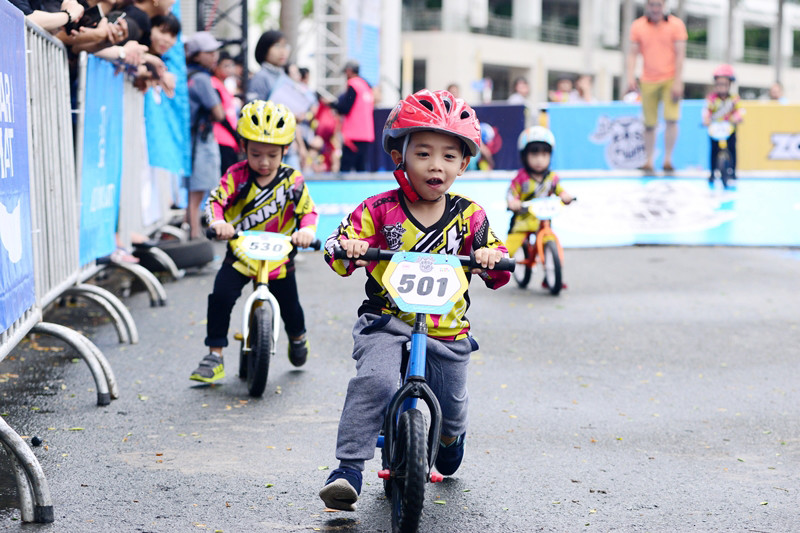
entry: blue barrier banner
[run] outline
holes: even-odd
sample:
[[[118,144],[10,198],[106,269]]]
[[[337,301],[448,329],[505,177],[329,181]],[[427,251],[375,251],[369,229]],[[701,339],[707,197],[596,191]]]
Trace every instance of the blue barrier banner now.
[[[3,30],[0,34],[0,332],[4,332],[31,307],[35,304],[35,290],[31,236],[30,181],[28,162],[28,145],[25,38],[25,24],[22,12],[6,1],[0,4],[0,26]]]
[[[180,176],[190,175],[191,171],[191,157],[189,104],[185,55],[180,34],[177,42],[162,58],[169,72],[176,76],[176,85],[174,98],[169,98],[159,89],[150,89],[145,96],[145,110],[146,132],[150,166],[162,168]],[[180,3],[176,2],[173,7],[173,13],[180,19]]]
[[[113,63],[89,55],[87,68],[81,186],[80,241],[80,264],[84,265],[100,257],[110,255],[116,248],[115,235],[119,209],[119,196],[122,167],[123,75],[115,75]]]
[[[549,125],[556,139],[556,145],[551,166],[555,170],[612,169],[637,169],[645,163],[644,134],[641,105],[622,102],[611,102],[606,104],[592,105],[571,104],[551,105],[548,109]],[[708,169],[710,155],[710,141],[701,121],[701,111],[704,105],[704,100],[684,100],[681,104],[681,117],[678,123],[679,132],[673,155],[673,166],[678,170],[695,169]],[[655,169],[663,165],[663,142],[664,122],[660,121],[657,127]]]
[[[705,179],[677,178],[658,179],[618,178],[561,179],[562,187],[580,199],[565,208],[559,216],[553,219],[553,228],[565,247],[601,247],[655,244],[675,245],[800,246],[800,179],[778,178],[740,179],[735,190],[710,189]],[[393,179],[365,181],[309,181],[308,187],[320,214],[317,236],[324,241],[359,203],[370,196],[397,187]],[[506,193],[510,180],[457,180],[451,190],[473,199],[485,209],[491,225],[500,238],[506,238],[511,215],[506,209]]]

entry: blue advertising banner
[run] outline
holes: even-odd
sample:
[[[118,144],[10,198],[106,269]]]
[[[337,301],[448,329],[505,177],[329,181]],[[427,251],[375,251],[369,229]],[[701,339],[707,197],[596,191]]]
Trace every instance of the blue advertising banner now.
[[[548,109],[549,125],[556,139],[557,148],[554,152],[551,167],[556,170],[611,169],[637,169],[645,163],[644,134],[641,105],[622,102],[611,102],[606,104],[594,105],[569,104],[551,105]],[[710,148],[710,141],[701,121],[701,112],[704,100],[684,100],[681,104],[681,117],[678,124],[679,132],[673,158],[673,166],[677,169],[708,169]],[[655,168],[661,168],[663,161],[663,140],[664,124],[662,120],[657,127]]]
[[[30,182],[28,163],[28,144],[25,39],[25,24],[22,12],[6,1],[0,4],[0,26],[3,30],[0,34],[0,332],[4,332],[31,307],[35,304],[35,291],[31,237]]]
[[[379,81],[380,71],[379,55],[380,51],[380,17],[381,9],[379,0],[362,0],[347,3],[346,41],[347,45],[347,59],[357,60],[360,66],[359,73],[373,88]]]
[[[517,139],[525,126],[525,108],[521,105],[512,105],[501,104],[497,105],[480,105],[472,106],[483,128],[491,131],[490,138],[482,133],[483,140],[491,150],[495,165],[493,170],[515,170],[520,168],[520,160],[516,145]],[[394,170],[394,166],[389,155],[384,152],[382,145],[382,130],[392,108],[381,108],[374,111],[375,142],[371,145],[368,160],[367,171],[387,171]]]
[[[176,85],[174,97],[169,99],[160,88],[149,90],[145,96],[145,116],[147,141],[150,166],[165,169],[179,176],[189,175],[191,171],[191,155],[189,105],[185,54],[180,34],[177,42],[162,58],[169,72],[176,76]],[[173,7],[173,13],[180,19],[180,3],[176,2]]]
[[[84,265],[98,258],[111,254],[116,248],[115,234],[119,209],[120,182],[122,169],[123,75],[115,75],[113,63],[89,55],[87,68],[81,186],[80,241],[79,264]]]
[[[563,188],[580,199],[567,207],[553,221],[553,228],[565,247],[599,247],[655,244],[675,245],[800,246],[800,179],[778,178],[740,179],[735,190],[710,189],[705,179],[677,178],[658,179],[652,178],[562,179]],[[334,231],[343,218],[368,197],[397,187],[393,179],[365,181],[309,181],[308,186],[320,214],[317,236],[324,240]],[[507,236],[510,218],[505,201],[509,180],[457,180],[451,190],[472,198],[485,209],[491,225],[501,239]]]

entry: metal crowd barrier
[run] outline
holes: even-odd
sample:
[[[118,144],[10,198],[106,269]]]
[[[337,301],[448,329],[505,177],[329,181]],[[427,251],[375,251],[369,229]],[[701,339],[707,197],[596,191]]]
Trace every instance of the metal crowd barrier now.
[[[16,9],[7,4],[2,6],[3,24],[20,24],[9,33],[21,38],[21,27],[24,21],[24,34],[26,94],[22,96],[26,103],[27,138],[18,138],[13,141],[26,145],[28,157],[27,166],[29,197],[22,199],[30,205],[16,207],[30,213],[34,304],[23,312],[0,335],[0,361],[30,332],[55,336],[70,345],[87,363],[95,381],[99,405],[107,405],[118,396],[117,384],[110,366],[101,352],[89,339],[66,327],[42,322],[42,310],[63,294],[84,295],[104,307],[120,325],[124,322],[126,342],[133,341],[132,318],[122,312],[124,305],[112,294],[98,287],[85,288],[77,283],[81,275],[79,264],[79,189],[76,177],[67,57],[65,47],[48,33],[24,19]],[[10,456],[17,485],[22,521],[47,523],[54,521],[54,509],[47,481],[36,457],[26,442],[0,416],[0,442]],[[22,41],[14,41],[16,52]]]
[[[76,200],[79,196],[75,172],[73,138],[68,67],[64,45],[46,32],[31,24],[27,24],[26,45],[28,53],[27,82],[29,104],[31,201],[36,293],[42,307],[46,306],[77,280],[78,270],[78,213]]]

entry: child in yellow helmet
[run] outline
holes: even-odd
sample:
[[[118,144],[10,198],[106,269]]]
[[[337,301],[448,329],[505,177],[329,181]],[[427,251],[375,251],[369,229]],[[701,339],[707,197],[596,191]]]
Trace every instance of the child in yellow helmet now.
[[[296,118],[284,105],[266,101],[256,100],[243,106],[237,126],[247,159],[230,167],[210,195],[206,213],[210,228],[214,229],[218,239],[231,239],[236,231],[255,230],[289,234],[295,247],[308,247],[315,238],[318,215],[301,173],[281,161],[295,136]],[[213,382],[225,376],[221,350],[229,343],[227,338],[231,312],[243,288],[256,273],[250,259],[238,251],[238,238],[229,242],[226,256],[215,280],[213,292],[208,297],[206,344],[209,350],[189,379],[204,382]],[[295,366],[301,366],[306,362],[308,349],[303,311],[298,296],[292,252],[284,261],[275,264],[269,274],[270,291],[278,301],[289,342],[289,360]]]

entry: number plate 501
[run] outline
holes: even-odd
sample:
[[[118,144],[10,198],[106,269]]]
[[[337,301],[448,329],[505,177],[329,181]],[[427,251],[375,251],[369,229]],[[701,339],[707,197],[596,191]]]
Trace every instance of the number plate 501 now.
[[[293,247],[289,236],[278,233],[258,231],[245,231],[242,235],[242,239],[239,245],[246,255],[251,258],[256,260],[275,261],[280,260],[290,253]]]
[[[441,315],[446,314],[461,297],[468,287],[468,283],[460,262],[456,257],[437,254],[429,254],[410,252],[402,252],[394,255],[383,276],[383,282],[395,303],[402,311],[409,312]]]

